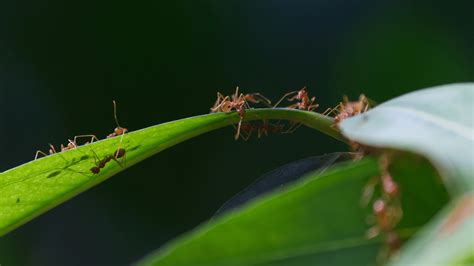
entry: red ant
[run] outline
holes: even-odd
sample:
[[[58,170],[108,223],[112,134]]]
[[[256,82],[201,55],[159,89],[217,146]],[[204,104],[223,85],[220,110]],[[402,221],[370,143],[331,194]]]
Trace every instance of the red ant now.
[[[116,161],[121,167],[123,167],[122,163],[117,159],[124,157],[126,152],[124,148],[118,148],[114,153],[113,155],[109,155],[105,156],[101,161],[95,152],[94,153],[96,166],[93,167],[89,170],[94,174],[98,174],[102,168],[104,168],[108,162],[112,160]]]
[[[372,226],[367,232],[367,238],[373,238],[382,234],[385,243],[385,247],[379,254],[379,260],[386,259],[400,248],[402,242],[399,237],[399,235],[394,231],[403,216],[403,211],[400,200],[400,192],[398,183],[394,180],[389,172],[390,158],[390,154],[384,153],[379,157],[379,164],[381,176],[373,179],[368,183],[364,189],[363,198],[362,202],[367,203],[371,200],[375,186],[379,186],[381,190],[381,196],[373,202],[372,211],[375,225]]]
[[[278,106],[284,99],[288,98],[287,100],[291,102],[297,100],[297,102],[287,107],[288,108],[297,109],[301,110],[312,111],[317,108],[320,104],[315,103],[315,97],[310,98],[308,92],[306,91],[306,87],[303,87],[302,89],[298,91],[294,91],[286,93],[274,106],[274,108]],[[293,97],[289,98],[288,97],[292,95],[294,95]]]
[[[211,109],[211,112],[221,112],[228,113],[234,110],[238,112],[240,119],[238,123],[237,130],[235,137],[236,141],[239,138],[242,122],[244,118],[246,109],[250,109],[248,102],[257,103],[263,103],[271,107],[271,101],[259,93],[246,94],[240,93],[239,95],[239,87],[236,87],[235,93],[231,97],[225,96],[218,92],[217,95],[217,99],[214,105]]]
[[[113,130],[115,131],[106,136],[109,138],[114,137],[125,134],[127,131],[128,133],[128,129],[120,126],[118,122],[116,109],[116,104],[115,100],[113,100],[114,112],[114,117],[117,127]]]
[[[306,87],[304,87],[298,91],[294,91],[286,93],[272,108],[276,108],[284,99],[286,99],[291,102],[298,101],[292,105],[285,107],[287,108],[303,110],[311,112],[319,106],[319,104],[315,103],[316,99],[314,96],[310,98],[308,92],[306,91]],[[291,133],[297,130],[302,124],[300,123],[292,123],[289,129],[281,133]],[[292,95],[295,95],[289,99],[288,97]]]
[[[334,112],[337,112],[335,116],[335,123],[337,124],[343,120],[350,117],[366,112],[370,107],[369,99],[363,94],[361,94],[358,101],[354,101],[352,102],[348,100],[347,96],[343,96],[343,102],[339,103],[336,107],[332,108],[328,108],[322,115],[328,115]]]
[[[114,109],[114,116],[117,126],[117,128],[115,128],[114,132],[108,135],[107,138],[114,137],[120,135],[121,135],[121,139],[120,141],[119,148],[112,154],[114,155],[109,155],[105,156],[102,160],[100,160],[96,153],[93,151],[96,165],[89,170],[94,174],[98,174],[102,168],[104,168],[108,162],[112,160],[116,161],[122,168],[123,166],[118,159],[123,157],[125,160],[125,156],[126,152],[125,149],[120,147],[121,144],[123,140],[124,135],[128,130],[124,128],[119,125],[116,113],[116,103],[117,102],[113,101]]]
[[[79,135],[74,137],[74,140],[72,140],[68,139],[68,144],[66,145],[61,144],[60,149],[61,153],[63,151],[71,150],[76,148],[80,145],[77,144],[77,139],[86,137],[90,137],[91,138],[90,142],[88,141],[83,144],[88,144],[94,142],[94,140],[98,141],[98,138],[94,135]],[[49,144],[50,149],[49,150],[49,155],[50,155],[57,153],[57,152],[55,148],[52,144]],[[40,150],[38,150],[35,156],[35,160],[37,159],[39,155],[48,156],[48,154],[47,154]]]

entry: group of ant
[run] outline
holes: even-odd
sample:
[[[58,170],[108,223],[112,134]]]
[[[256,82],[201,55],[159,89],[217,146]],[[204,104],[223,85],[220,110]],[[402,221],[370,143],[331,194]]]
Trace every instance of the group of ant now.
[[[121,147],[122,139],[121,140],[119,146],[112,155],[107,155],[101,160],[93,150],[95,165],[94,167],[90,168],[90,173],[97,174],[105,167],[107,163],[113,160],[123,167],[123,164],[118,160],[121,158],[125,158],[125,149]],[[90,138],[90,140],[82,144],[84,145],[89,144],[99,140],[96,135],[90,134],[88,135],[81,135],[75,136],[73,140],[69,139],[66,145],[61,144],[60,151],[66,151],[78,148],[81,144],[78,144],[78,139],[85,138]],[[117,115],[116,101],[113,101],[114,112],[114,116],[117,126],[112,133],[108,134],[105,138],[110,138],[120,136],[123,138],[124,134],[129,131],[128,129],[120,126],[118,122]],[[49,143],[49,154],[39,150],[36,152],[35,161],[40,155],[45,156],[51,155],[57,153],[57,151],[53,145]]]
[[[372,202],[372,213],[368,222],[374,225],[367,231],[367,237],[370,239],[382,235],[385,245],[384,249],[382,249],[378,259],[382,261],[387,258],[392,256],[398,251],[402,244],[400,237],[396,231],[396,227],[402,218],[403,216],[403,212],[400,199],[400,190],[399,185],[393,178],[389,171],[390,159],[390,155],[385,153],[380,156],[379,165],[381,175],[372,179],[366,186],[363,193],[362,202],[361,200],[362,205],[366,205],[370,202]],[[380,192],[376,198],[373,197],[375,188],[380,187]]]
[[[218,91],[215,104],[210,108],[212,112],[222,112],[227,113],[235,111],[239,114],[239,121],[237,125],[235,137],[236,141],[240,137],[245,140],[248,140],[253,132],[257,132],[259,138],[264,135],[268,135],[268,133],[293,133],[301,124],[295,123],[291,124],[290,127],[285,129],[285,125],[278,123],[271,123],[265,120],[261,123],[243,123],[245,116],[246,110],[251,109],[250,103],[255,104],[260,103],[270,108],[277,108],[285,99],[292,104],[285,108],[309,111],[314,111],[319,105],[316,101],[316,97],[310,97],[305,87],[297,91],[291,91],[282,96],[278,102],[274,105],[271,104],[271,101],[260,93],[251,93],[249,94],[239,93],[239,87],[237,87],[234,94],[230,96],[225,96]],[[363,93],[357,101],[350,102],[346,96],[336,107],[327,109],[321,114],[329,116],[334,113],[334,121],[336,126],[344,119],[366,112],[370,106],[368,99]]]
[[[271,123],[267,120],[264,120],[260,123],[243,123],[246,111],[252,108],[249,103],[256,104],[261,103],[270,108],[277,108],[285,99],[293,104],[285,107],[291,109],[295,109],[309,111],[313,111],[320,105],[316,103],[316,97],[310,97],[305,87],[297,91],[293,91],[286,93],[275,105],[271,105],[271,101],[260,93],[253,93],[247,94],[239,93],[239,87],[237,87],[234,94],[230,96],[225,96],[218,92],[216,101],[213,107],[211,107],[211,112],[222,112],[227,113],[235,111],[239,114],[239,121],[237,125],[235,137],[236,141],[240,137],[245,140],[249,139],[253,132],[257,132],[258,137],[272,133],[292,133],[302,124],[292,123],[288,129],[284,124],[276,123]],[[358,101],[351,102],[345,97],[343,102],[333,108],[329,108],[321,114],[326,115],[335,114],[334,119],[336,125],[344,119],[361,113],[367,111],[369,107],[369,102],[365,96],[361,95]],[[95,166],[89,170],[94,174],[98,174],[105,165],[112,160],[116,161],[121,167],[123,165],[117,160],[125,156],[125,149],[120,147],[111,155],[107,155],[101,160],[94,151]],[[79,144],[78,139],[89,138],[91,139],[82,144],[85,145],[99,140],[95,134],[75,136],[73,140],[69,139],[66,145],[60,144],[60,151],[66,151],[78,148]],[[129,130],[120,126],[118,122],[116,109],[116,102],[113,101],[115,121],[117,125],[113,132],[106,136],[108,138],[122,136]],[[58,153],[55,147],[49,143],[49,154],[39,150],[36,152],[35,161],[40,155],[46,156]]]

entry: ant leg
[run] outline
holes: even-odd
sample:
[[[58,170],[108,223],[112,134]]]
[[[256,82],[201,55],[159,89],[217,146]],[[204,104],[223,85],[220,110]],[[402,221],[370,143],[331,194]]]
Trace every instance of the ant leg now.
[[[326,116],[327,116],[331,113],[332,109],[333,108],[328,108],[322,113],[320,114]]]
[[[308,107],[308,111],[312,111],[316,109],[318,106],[319,108],[319,104],[313,104],[315,105],[311,105]]]
[[[39,155],[43,155],[44,157],[49,156],[47,154],[40,150],[37,150],[36,153],[34,160],[36,160],[37,159]]]
[[[100,162],[100,159],[94,150],[91,150],[94,156],[94,164],[97,165],[98,165],[98,162]]]
[[[249,104],[247,99],[245,99],[245,96],[243,100],[244,104],[243,105],[244,109],[252,109],[250,105]]]
[[[212,108],[211,109],[212,113],[213,112],[217,111],[213,109],[215,109],[222,104],[222,101],[226,98],[219,92],[217,92],[217,98]]]
[[[261,132],[259,132],[260,134],[259,138],[264,135],[264,136],[268,136],[268,130],[269,132],[268,126],[266,127],[261,129]]]
[[[116,152],[115,152],[113,157],[116,161],[120,150],[122,149],[123,150],[123,153],[124,152],[122,156],[123,158],[123,166],[120,162],[119,164],[121,167],[125,167],[124,166],[126,162],[126,154],[124,149],[123,149],[122,148],[123,138],[125,134],[125,132],[123,132],[121,136],[120,142]]]
[[[73,141],[69,139],[68,140],[69,144],[71,144],[75,147],[73,148],[77,148],[77,144],[75,140]]]
[[[294,132],[300,127],[304,124],[301,123],[297,123],[292,125],[285,131],[281,133],[285,134],[290,134]]]
[[[261,103],[271,108],[272,107],[271,102],[270,100],[261,94],[259,93],[254,93],[246,95],[246,100],[255,103]]]
[[[363,112],[367,112],[368,108],[369,110],[369,105],[367,104],[366,104]]]
[[[237,130],[236,134],[234,138],[235,140],[239,140],[238,139],[240,135],[240,130],[243,119],[243,117],[241,116],[239,121],[238,123]]]
[[[239,96],[239,88],[237,85],[233,99],[234,100],[238,98]]]
[[[49,153],[52,154],[57,153],[53,145],[51,144],[49,144],[50,148]]]
[[[335,106],[337,107],[332,108],[328,108],[321,114],[327,116],[328,116],[336,111],[338,106],[340,105]]]
[[[300,105],[300,103],[297,103],[293,104],[289,106],[285,107],[291,109],[296,109],[294,108],[299,109]]]
[[[250,131],[246,132],[247,134],[245,137],[242,131],[240,135],[244,141],[248,141],[250,138],[252,134],[252,130],[248,130]]]
[[[96,136],[92,134],[87,134],[89,135],[78,135],[74,137],[73,143],[77,144],[77,139],[82,138],[90,137],[91,138],[90,143],[93,143],[94,139],[95,141],[99,141],[99,140]]]
[[[220,103],[211,108],[211,112],[220,112],[220,110],[224,104],[226,104],[229,100],[229,96],[225,96]],[[217,104],[217,101],[216,102]]]
[[[124,166],[117,158],[113,157],[112,156],[112,160],[114,160],[118,165],[119,163],[119,166],[123,168]]]
[[[326,116],[328,116],[333,113],[335,114],[336,111],[337,113],[337,108],[341,107],[342,105],[342,103],[339,103],[339,104],[332,108],[330,108],[326,109],[326,110],[323,114],[323,116],[326,112]]]
[[[284,95],[280,99],[273,107],[274,108],[276,108],[283,100],[289,96],[294,94],[299,92],[297,91],[291,91],[293,92],[289,92]]]

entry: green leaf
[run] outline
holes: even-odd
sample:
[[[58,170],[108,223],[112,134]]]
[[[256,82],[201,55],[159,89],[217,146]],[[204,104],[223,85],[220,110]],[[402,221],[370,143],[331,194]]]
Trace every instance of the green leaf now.
[[[434,221],[430,222],[424,230],[405,246],[402,250],[400,260],[393,260],[393,265],[421,264],[426,265],[471,265],[474,261],[474,233],[473,229],[474,221],[474,202],[472,194],[474,186],[474,83],[462,83],[436,87],[418,91],[404,95],[382,104],[366,113],[346,120],[340,126],[343,134],[351,140],[373,147],[411,151],[429,159],[438,170],[451,193],[456,199],[443,210]],[[409,214],[405,213],[405,217],[418,215],[416,213]]]
[[[343,134],[349,139],[368,146],[409,151],[419,154],[429,159],[440,172],[453,195],[474,189],[474,121],[473,117],[474,111],[474,83],[462,83],[458,84],[446,85],[413,92],[399,97],[379,105],[373,109],[361,115],[343,121],[340,125]]]
[[[317,156],[312,156],[286,164],[271,171],[261,176],[251,184],[226,202],[218,209],[214,216],[220,215],[241,205],[278,188],[295,182],[309,173],[323,172],[333,165],[339,162],[343,162],[351,159],[354,155],[354,153],[346,152],[338,152]]]
[[[218,128],[236,123],[240,119],[236,113],[227,114],[219,113],[199,116],[167,123],[132,132],[123,136],[105,140],[82,146],[77,149],[48,156],[25,164],[0,174],[0,236],[6,233],[46,211],[82,192],[102,182],[108,178],[141,161],[165,149],[198,135]],[[290,120],[302,123],[338,139],[342,139],[338,132],[331,127],[332,119],[315,113],[286,109],[261,109],[246,111],[246,120],[275,119]],[[90,170],[95,164],[94,151],[100,159],[113,154],[120,146],[126,150],[125,167],[121,168],[117,162],[111,161],[97,174],[92,174]]]
[[[215,266],[246,265],[365,265],[374,264],[381,245],[381,238],[370,240],[364,236],[369,227],[365,222],[370,212],[370,207],[364,208],[359,205],[363,188],[371,178],[379,175],[377,161],[371,158],[367,158],[361,161],[340,165],[322,174],[311,174],[294,184],[272,192],[218,218],[212,220],[168,244],[142,261],[138,265],[211,265]],[[442,185],[437,182],[436,173],[430,164],[418,157],[408,155],[394,161],[392,165],[393,177],[405,187],[406,183],[413,184],[402,191],[402,203],[408,218],[401,220],[399,233],[403,238],[407,238],[428,221],[447,201],[447,193]],[[425,194],[419,194],[420,187],[427,189]],[[420,177],[413,180],[413,176]]]

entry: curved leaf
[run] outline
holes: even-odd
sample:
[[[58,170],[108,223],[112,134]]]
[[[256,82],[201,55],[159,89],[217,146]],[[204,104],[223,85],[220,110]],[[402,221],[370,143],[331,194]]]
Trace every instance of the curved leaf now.
[[[51,208],[96,185],[123,170],[165,149],[198,135],[218,128],[236,123],[240,119],[236,113],[225,114],[219,113],[199,116],[154,126],[126,134],[120,137],[105,140],[82,146],[76,149],[48,156],[25,164],[0,174],[0,235],[4,234]],[[275,119],[290,120],[302,123],[336,138],[341,139],[338,132],[331,128],[332,120],[316,113],[285,109],[261,109],[246,111],[246,120]],[[126,157],[122,166],[112,160],[96,175],[89,170],[96,165],[94,152],[102,159],[113,154],[120,146],[126,150]]]
[[[418,264],[435,265],[471,265],[474,259],[474,233],[473,229],[474,219],[474,203],[472,193],[474,185],[474,83],[461,83],[456,84],[440,86],[411,93],[401,96],[378,106],[370,111],[342,122],[340,126],[342,133],[350,139],[369,146],[411,151],[428,158],[439,171],[451,193],[457,200],[445,208],[438,218],[428,224],[426,229],[404,247],[400,259],[393,262],[394,265]],[[411,216],[418,215],[414,212]]]
[[[214,219],[177,239],[143,260],[139,265],[210,265],[215,266],[248,265],[367,265],[374,264],[381,245],[381,238],[369,240],[364,236],[369,226],[365,223],[371,208],[362,208],[359,204],[362,194],[362,189],[370,179],[379,174],[377,162],[371,158],[367,158],[362,161],[339,165],[321,174],[317,172],[301,179],[292,185],[286,186]],[[436,181],[436,173],[429,163],[411,155],[396,160],[393,164],[393,176],[407,189],[402,191],[402,204],[408,218],[401,221],[399,234],[405,239],[427,222],[447,201],[447,194],[443,186]],[[428,191],[420,196],[419,187],[428,187]],[[405,186],[408,181],[413,186]],[[410,178],[418,175],[418,179]],[[418,167],[413,167],[414,161]]]
[[[340,125],[342,132],[347,138],[365,145],[382,148],[390,148],[414,152],[428,158],[438,169],[453,194],[474,190],[474,83],[461,83],[459,84],[445,85],[413,92],[399,97],[379,105],[373,109],[361,115],[343,121]]]

